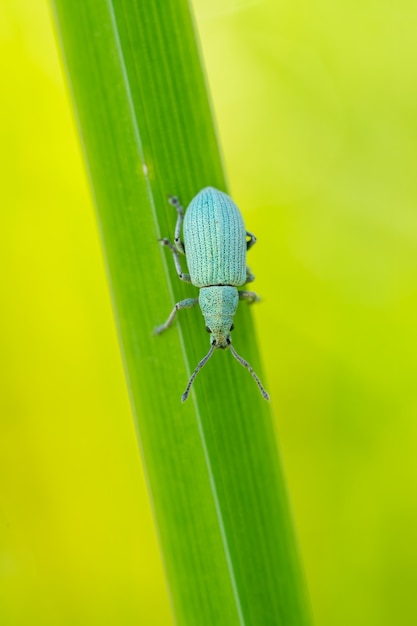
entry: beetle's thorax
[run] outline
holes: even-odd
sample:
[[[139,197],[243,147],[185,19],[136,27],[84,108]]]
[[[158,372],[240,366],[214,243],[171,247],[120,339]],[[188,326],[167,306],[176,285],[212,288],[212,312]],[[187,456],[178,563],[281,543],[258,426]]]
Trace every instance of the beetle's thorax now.
[[[211,344],[219,348],[227,348],[230,342],[230,333],[233,322],[233,318],[237,308],[239,299],[238,290],[232,286],[212,286],[200,288],[199,299],[200,307],[206,323],[206,328],[211,334]]]

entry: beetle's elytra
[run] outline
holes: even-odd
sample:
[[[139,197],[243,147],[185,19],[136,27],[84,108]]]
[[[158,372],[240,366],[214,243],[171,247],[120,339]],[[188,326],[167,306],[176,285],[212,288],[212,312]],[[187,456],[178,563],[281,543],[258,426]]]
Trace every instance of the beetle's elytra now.
[[[199,192],[191,202],[184,216],[184,210],[177,197],[170,197],[169,201],[177,210],[177,219],[174,244],[167,239],[160,240],[161,244],[168,247],[172,251],[175,265],[179,278],[200,288],[199,298],[187,298],[177,303],[166,322],[154,330],[157,334],[161,333],[171,325],[179,309],[190,308],[199,303],[210,338],[211,347],[207,355],[199,362],[192,375],[182,396],[182,401],[186,400],[195,377],[211,356],[216,348],[229,349],[240,364],[248,369],[258,386],[264,398],[269,400],[269,396],[251,366],[235,350],[232,345],[230,334],[233,329],[233,318],[240,300],[244,299],[251,303],[259,300],[258,296],[252,291],[239,290],[236,288],[255,279],[246,266],[246,252],[256,243],[256,237],[245,229],[242,216],[238,208],[227,194],[213,188],[209,187]],[[179,254],[186,255],[189,274],[182,273]],[[180,237],[182,224],[184,243]]]

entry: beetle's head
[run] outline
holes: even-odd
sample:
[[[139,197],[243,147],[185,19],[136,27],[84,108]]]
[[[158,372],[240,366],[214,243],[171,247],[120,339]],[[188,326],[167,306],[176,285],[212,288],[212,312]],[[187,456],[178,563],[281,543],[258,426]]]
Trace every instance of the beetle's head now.
[[[206,322],[206,329],[210,334],[210,342],[211,346],[209,352],[198,364],[189,380],[188,384],[182,398],[183,402],[187,399],[190,389],[195,378],[200,369],[205,365],[212,355],[215,349],[224,349],[229,348],[235,358],[243,366],[248,369],[258,386],[264,398],[269,400],[269,396],[252,368],[235,350],[232,345],[230,334],[233,329],[233,317],[237,307],[239,295],[236,288],[228,286],[204,287],[200,289],[199,303]]]
[[[206,331],[210,333],[210,344],[215,348],[219,348],[224,349],[228,347],[231,341],[230,334],[233,327],[233,320],[238,304],[239,298],[237,288],[230,286],[213,286],[211,287],[205,287],[200,289],[199,302],[201,310],[205,320]]]
[[[230,319],[221,325],[216,325],[212,324],[213,328],[206,326],[206,331],[210,333],[210,345],[216,348],[224,349],[228,348],[231,343],[231,339],[230,334],[234,327],[234,326]]]

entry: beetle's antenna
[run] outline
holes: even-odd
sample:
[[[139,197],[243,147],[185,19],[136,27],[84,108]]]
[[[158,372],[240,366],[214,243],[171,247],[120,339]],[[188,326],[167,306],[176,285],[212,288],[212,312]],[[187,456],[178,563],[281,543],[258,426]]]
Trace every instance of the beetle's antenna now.
[[[253,378],[257,384],[264,399],[269,400],[269,395],[263,386],[258,377],[248,362],[241,357],[235,350],[231,344],[228,346],[236,360],[243,366],[248,369]]]
[[[185,390],[182,396],[182,403],[183,401],[184,403],[188,396],[190,389],[195,378],[200,369],[205,365],[212,355],[215,348],[215,344],[212,344],[210,349],[208,353],[198,364],[189,380],[189,381]]]

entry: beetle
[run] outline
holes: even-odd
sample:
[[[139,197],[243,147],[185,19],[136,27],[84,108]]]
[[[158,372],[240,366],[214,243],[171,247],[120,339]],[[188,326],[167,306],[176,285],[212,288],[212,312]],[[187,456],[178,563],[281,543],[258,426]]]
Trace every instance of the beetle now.
[[[181,400],[186,400],[196,375],[212,355],[215,349],[229,349],[236,360],[249,371],[257,384],[263,397],[269,401],[269,396],[250,364],[237,353],[232,345],[230,334],[233,329],[233,318],[240,299],[252,303],[260,300],[255,292],[243,290],[238,291],[237,287],[255,280],[246,264],[246,253],[256,242],[256,236],[245,230],[243,219],[238,207],[227,194],[211,187],[206,187],[193,198],[186,212],[176,196],[169,196],[169,202],[176,208],[177,214],[174,243],[165,238],[159,240],[161,244],[171,250],[178,275],[181,280],[192,284],[200,289],[199,298],[188,298],[176,303],[166,322],[155,329],[155,334],[160,334],[172,325],[178,310],[189,308],[199,304],[205,320],[206,329],[210,334],[210,349],[206,356],[199,362],[190,378]],[[186,256],[189,274],[183,273],[180,261],[180,253]],[[184,241],[180,237],[182,225]]]

